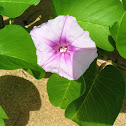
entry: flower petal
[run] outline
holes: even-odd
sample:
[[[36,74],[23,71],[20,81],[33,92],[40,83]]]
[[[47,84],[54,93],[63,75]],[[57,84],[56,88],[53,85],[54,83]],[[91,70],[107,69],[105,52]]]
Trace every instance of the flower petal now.
[[[93,42],[89,36],[89,32],[88,31],[84,31],[84,33],[72,42],[71,45],[75,47],[82,48],[96,48],[96,46],[94,42]]]
[[[64,77],[70,80],[74,80],[73,75],[73,73],[72,64],[73,66],[72,62],[72,58],[70,53],[66,54],[62,54],[62,55],[60,59],[59,71],[58,72],[59,75]]]
[[[40,67],[41,66],[47,62],[54,54],[54,51],[53,53],[50,51],[48,51],[44,52],[46,51],[41,51],[37,50],[36,52],[37,58],[37,63]]]
[[[56,55],[55,60],[52,60],[52,62],[49,62],[43,66],[41,67],[47,72],[58,73],[58,69],[59,71],[58,67],[59,69],[60,59],[61,55],[57,56]],[[53,58],[54,58],[54,57],[53,56]]]
[[[67,22],[64,29],[66,29],[63,31],[66,31],[66,39],[71,42],[72,42],[83,34],[84,32],[83,28],[81,27],[80,26],[77,22],[76,18],[72,16],[68,16],[67,14],[67,21],[65,22]]]
[[[41,24],[43,25],[36,26],[34,27],[30,34],[33,35],[33,34],[38,36],[42,36],[40,37],[50,41],[57,43],[59,42],[61,34],[63,27],[66,17],[67,16],[59,16],[54,19],[50,20],[46,23]]]
[[[43,66],[42,66],[45,71],[47,72],[58,73],[59,75],[64,77],[70,80],[74,80],[73,75],[72,67],[71,56],[69,55],[65,56],[62,52],[62,54],[61,55],[56,57],[55,60],[54,60],[51,62],[50,62],[47,64]],[[65,57],[64,59],[64,55]]]
[[[70,42],[72,46],[78,47],[81,48],[87,48],[87,47],[91,48],[95,47],[96,49],[96,45],[95,44],[91,39],[89,35],[89,32],[88,31],[84,31],[77,22],[76,18],[68,15],[67,14],[66,19],[63,26],[64,26],[63,29],[61,36],[62,40],[63,39],[69,40],[67,41]]]
[[[97,49],[95,48],[93,49],[81,49],[77,51],[73,54],[73,66],[72,64],[73,68],[73,76],[76,81],[80,76],[82,76],[84,72],[88,69],[90,65],[97,56]]]
[[[45,39],[40,36],[37,35],[32,32],[30,33],[33,41],[37,50],[42,51],[48,52],[49,51],[53,51],[52,46],[50,46],[54,43],[50,41],[46,39]]]

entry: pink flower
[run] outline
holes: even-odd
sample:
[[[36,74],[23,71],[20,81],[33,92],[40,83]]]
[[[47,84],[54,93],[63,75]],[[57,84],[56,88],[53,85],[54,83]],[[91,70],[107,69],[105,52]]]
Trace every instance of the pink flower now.
[[[43,23],[42,25],[34,27],[30,34],[34,42],[35,46],[37,50],[36,55],[37,53],[37,61],[38,65],[42,67],[46,72],[58,73],[59,75],[64,77],[70,80],[77,80],[89,67],[92,62],[97,56],[97,49],[95,44],[91,39],[89,36],[89,32],[82,29],[77,22],[75,17],[73,17],[68,15],[66,16],[59,16],[54,19],[50,20],[46,23]]]

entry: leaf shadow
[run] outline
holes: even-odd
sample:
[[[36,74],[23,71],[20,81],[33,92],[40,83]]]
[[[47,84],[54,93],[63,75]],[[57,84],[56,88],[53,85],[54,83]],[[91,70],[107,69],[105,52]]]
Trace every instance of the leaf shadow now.
[[[0,77],[0,103],[7,115],[8,115],[9,119],[5,121],[6,126],[26,126],[27,122],[28,124],[29,116],[29,112],[31,111],[35,111],[39,110],[41,106],[41,102],[40,95],[37,89],[32,82],[31,82],[20,77],[13,76],[7,75]]]

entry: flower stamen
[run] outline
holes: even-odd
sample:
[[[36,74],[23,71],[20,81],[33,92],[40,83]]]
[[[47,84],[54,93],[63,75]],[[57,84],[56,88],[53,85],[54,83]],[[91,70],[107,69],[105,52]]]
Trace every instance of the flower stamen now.
[[[60,53],[64,53],[67,52],[67,48],[66,47],[62,47],[59,49]]]

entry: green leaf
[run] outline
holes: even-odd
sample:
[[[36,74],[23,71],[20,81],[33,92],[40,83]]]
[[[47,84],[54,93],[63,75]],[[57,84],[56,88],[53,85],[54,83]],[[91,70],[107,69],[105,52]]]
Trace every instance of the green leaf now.
[[[117,37],[119,25],[118,21],[117,23],[116,21],[112,27],[110,27],[110,32],[114,40],[117,41]]]
[[[44,77],[46,73],[43,71],[44,72],[39,72],[35,70],[27,68],[24,68],[24,70],[33,76],[37,79],[40,79]]]
[[[0,30],[0,69],[11,70],[21,68],[28,68],[30,69],[38,72],[39,73],[34,75],[37,75],[34,77],[38,78],[46,76],[45,75],[45,73],[42,68],[37,65],[37,61],[36,50],[30,35],[29,34],[25,29],[20,26],[16,25],[7,25],[5,28]]]
[[[0,126],[5,126],[4,120],[2,119],[8,119],[7,115],[6,114],[0,105]]]
[[[0,118],[4,119],[8,119],[8,118],[6,114],[0,105]]]
[[[3,7],[0,6],[0,11],[3,11],[4,10]]]
[[[3,11],[0,10],[0,14],[4,16],[6,16],[12,18],[20,16],[29,6],[33,5],[37,5],[40,1],[41,0],[0,0],[0,6],[5,9],[1,10]]]
[[[125,10],[126,10],[126,0],[122,0]]]
[[[98,47],[103,49],[107,51],[113,51],[114,49],[109,40],[109,34],[110,36],[109,27],[110,26],[120,19],[124,11],[124,9],[121,2],[118,0],[87,0],[89,1],[85,0],[53,0],[53,4],[54,12],[58,15],[70,15],[76,17],[78,22],[83,29],[89,31],[91,37],[95,42],[97,46]]]
[[[0,126],[5,126],[4,120],[0,118]]]
[[[106,66],[105,69],[98,71],[95,68],[95,66],[91,66],[84,75],[85,80],[86,84],[86,89],[85,93],[81,97],[69,104],[66,110],[65,115],[68,118],[74,121],[80,125],[81,126],[112,126],[116,118],[120,111],[123,101],[125,94],[125,84],[124,79],[121,73],[116,67],[109,65],[110,66]]]
[[[81,96],[84,92],[86,88],[85,86],[85,82],[83,77],[82,76],[79,80],[75,81],[69,80],[64,78],[60,78],[60,76],[56,74],[53,74],[49,79],[47,85],[47,90],[50,102],[55,106],[58,107],[58,105],[61,109],[65,109],[69,103],[70,103],[74,100]]]
[[[116,47],[119,53],[122,57],[126,59],[126,13],[125,11],[119,23],[116,22],[110,29],[111,34],[114,39],[116,42]]]

